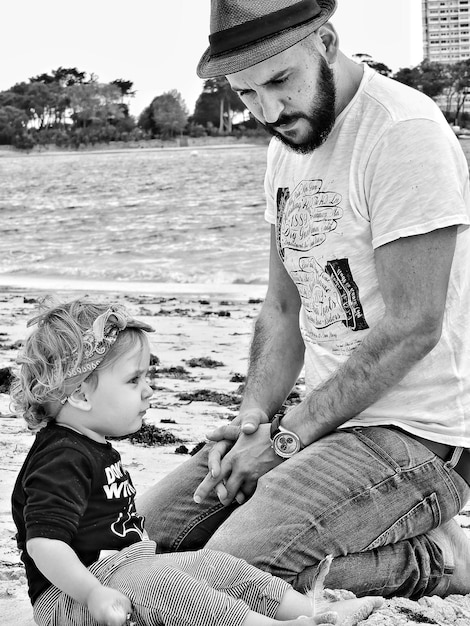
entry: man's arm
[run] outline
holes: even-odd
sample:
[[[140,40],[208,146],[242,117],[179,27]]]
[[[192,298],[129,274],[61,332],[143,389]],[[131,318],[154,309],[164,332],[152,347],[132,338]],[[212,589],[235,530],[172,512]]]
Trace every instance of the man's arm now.
[[[279,409],[295,383],[303,365],[304,353],[304,346],[299,327],[300,296],[278,255],[276,244],[275,226],[271,226],[269,284],[266,297],[256,322],[250,352],[250,364],[239,414],[230,424],[218,428],[209,434],[208,438],[218,442],[212,449],[208,458],[208,474],[195,493],[195,501],[202,501],[221,481],[221,462],[241,433],[255,433],[260,424],[267,423]],[[271,467],[276,466],[275,457],[270,454]],[[223,499],[224,486],[217,488]],[[256,485],[256,477],[253,477],[253,489]],[[239,494],[239,501],[245,498]]]
[[[271,237],[269,283],[267,294],[255,326],[250,353],[250,362],[241,409],[242,413],[252,409],[262,410],[270,419],[277,412],[291,390],[297,379],[303,365],[305,346],[299,329],[299,314],[301,302],[297,288],[291,279],[279,257],[276,245],[275,227],[271,226]]]

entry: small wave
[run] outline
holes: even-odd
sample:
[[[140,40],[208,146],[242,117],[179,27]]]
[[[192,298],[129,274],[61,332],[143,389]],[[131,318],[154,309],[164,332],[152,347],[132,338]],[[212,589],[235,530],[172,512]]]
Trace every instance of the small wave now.
[[[74,279],[87,280],[134,281],[185,284],[204,284],[263,285],[267,284],[267,278],[261,275],[247,277],[224,271],[207,273],[198,272],[188,273],[161,270],[151,267],[144,269],[122,269],[97,268],[93,269],[80,267],[60,267],[50,264],[37,264],[27,266],[3,264],[0,268],[0,275],[5,274],[19,276],[56,276],[60,278],[70,277]]]

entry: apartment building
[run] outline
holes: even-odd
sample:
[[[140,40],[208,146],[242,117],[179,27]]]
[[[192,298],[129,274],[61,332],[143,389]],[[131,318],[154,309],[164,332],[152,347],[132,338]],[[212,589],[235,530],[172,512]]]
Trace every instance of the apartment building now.
[[[424,58],[443,63],[451,63],[470,58],[470,0],[422,0],[423,38],[423,48]]]

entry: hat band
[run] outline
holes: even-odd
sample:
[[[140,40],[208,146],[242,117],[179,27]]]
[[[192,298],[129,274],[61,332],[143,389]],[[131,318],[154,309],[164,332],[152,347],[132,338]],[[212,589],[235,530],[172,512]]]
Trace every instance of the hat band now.
[[[302,24],[318,16],[322,12],[316,0],[302,0],[293,5],[228,29],[216,32],[208,36],[211,48],[211,56],[223,54],[237,48],[248,45],[262,39],[273,35],[279,32]]]

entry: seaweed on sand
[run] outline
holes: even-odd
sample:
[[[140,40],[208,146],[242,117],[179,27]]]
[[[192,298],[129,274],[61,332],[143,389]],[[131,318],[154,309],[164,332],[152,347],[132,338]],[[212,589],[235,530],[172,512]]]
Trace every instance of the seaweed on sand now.
[[[140,444],[146,446],[151,446],[170,445],[184,442],[182,440],[166,429],[159,428],[152,424],[143,421],[141,428],[137,432],[121,437],[110,438],[120,440],[127,439],[134,444]]]

